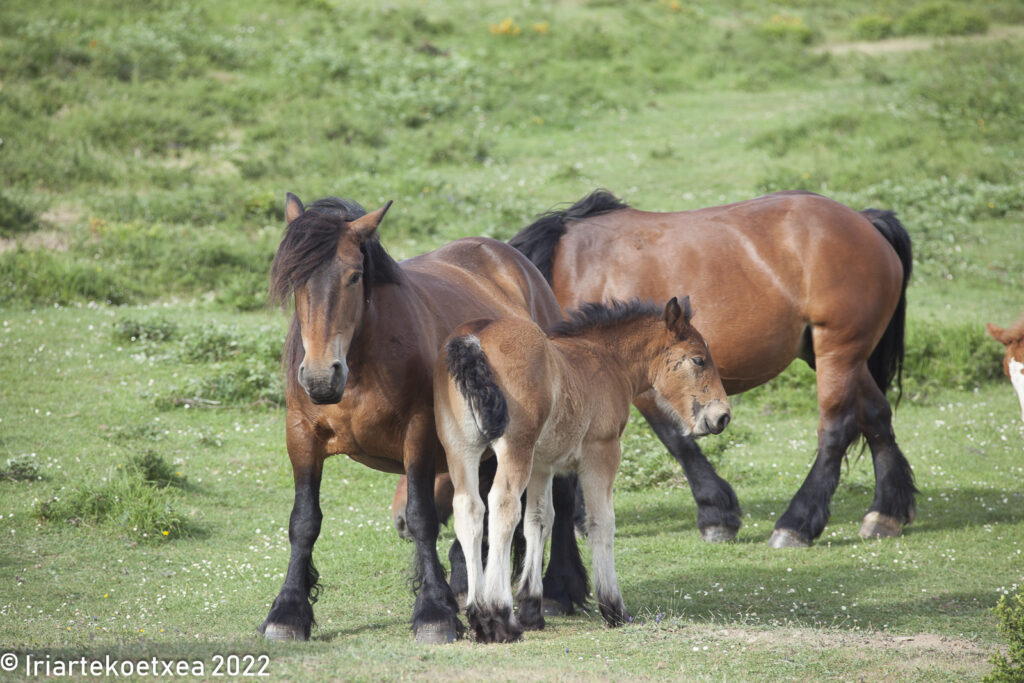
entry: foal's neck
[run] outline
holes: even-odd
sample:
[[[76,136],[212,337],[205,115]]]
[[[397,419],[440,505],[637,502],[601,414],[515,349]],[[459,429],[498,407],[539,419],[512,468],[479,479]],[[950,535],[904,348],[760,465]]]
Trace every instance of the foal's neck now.
[[[643,318],[607,325],[597,326],[580,334],[574,338],[575,342],[584,346],[589,350],[594,367],[580,369],[591,372],[612,373],[620,376],[632,389],[632,398],[652,388],[651,374],[652,355],[654,351],[651,347],[652,341],[659,330],[660,320]]]

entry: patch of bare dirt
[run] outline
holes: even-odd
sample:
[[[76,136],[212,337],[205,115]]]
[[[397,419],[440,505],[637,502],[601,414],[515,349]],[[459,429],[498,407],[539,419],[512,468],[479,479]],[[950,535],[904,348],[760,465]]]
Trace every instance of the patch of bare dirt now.
[[[69,248],[65,234],[55,231],[36,231],[17,238],[0,238],[0,254],[16,249],[19,245],[23,248],[31,250],[40,249],[48,249],[58,251],[65,251]]]
[[[934,37],[906,37],[887,39],[876,41],[861,41],[821,45],[814,50],[818,53],[828,53],[838,55],[853,53],[872,55],[890,54],[930,49],[938,44],[947,44],[989,42],[999,40],[1024,38],[1024,26],[1001,26],[990,29],[986,34],[970,36]]]

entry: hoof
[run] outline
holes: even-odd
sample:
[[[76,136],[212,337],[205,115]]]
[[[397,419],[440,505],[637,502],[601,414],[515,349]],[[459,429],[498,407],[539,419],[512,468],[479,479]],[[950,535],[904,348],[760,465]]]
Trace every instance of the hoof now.
[[[875,511],[871,511],[865,515],[862,526],[859,533],[860,537],[865,539],[872,538],[883,538],[899,536],[902,532],[902,526],[899,522],[892,518]]]
[[[572,606],[568,606],[556,600],[548,599],[543,599],[542,604],[542,611],[544,616],[553,616],[557,617],[574,615],[575,611]]]
[[[307,640],[307,636],[303,630],[298,628],[275,623],[265,623],[259,630],[264,638],[269,641],[303,641]]]
[[[447,644],[455,641],[457,637],[457,632],[452,624],[442,622],[440,623],[434,623],[424,624],[415,629],[414,637],[416,643],[420,644],[439,645]]]
[[[704,541],[712,543],[720,543],[730,541],[735,538],[738,531],[721,525],[711,525],[701,530],[701,535]]]
[[[811,542],[799,534],[788,529],[776,528],[768,541],[770,547],[779,549],[784,548],[802,548],[811,546]]]

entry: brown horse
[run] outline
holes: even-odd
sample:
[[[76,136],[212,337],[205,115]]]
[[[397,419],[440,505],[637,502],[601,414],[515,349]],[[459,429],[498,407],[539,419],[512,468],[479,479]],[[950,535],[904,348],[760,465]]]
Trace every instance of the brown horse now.
[[[1019,400],[1022,411],[1022,420],[1024,420],[1024,315],[1014,325],[1005,330],[990,323],[985,324],[987,331],[991,337],[1003,344],[1006,348],[1006,353],[1003,362],[1004,371],[1010,380]]]
[[[271,275],[271,296],[284,303],[294,296],[295,312],[285,345],[284,362],[287,369],[287,446],[295,481],[295,498],[289,526],[291,554],[284,584],[260,630],[269,639],[307,639],[310,633],[319,578],[311,554],[321,526],[319,495],[323,462],[329,455],[342,453],[372,468],[407,475],[409,487],[408,526],[416,546],[418,590],[413,615],[413,629],[418,642],[451,642],[463,628],[457,617],[457,606],[436,552],[438,522],[433,501],[435,472],[446,469],[445,455],[436,434],[433,407],[433,367],[444,339],[459,323],[482,316],[530,318],[546,328],[562,318],[560,310],[541,274],[518,252],[502,242],[480,238],[466,238],[397,264],[378,242],[377,227],[391,203],[369,214],[353,201],[334,198],[319,200],[306,209],[296,196],[289,194],[286,205],[288,228],[275,257]]]
[[[816,369],[820,415],[817,458],[807,478],[776,525],[769,543],[774,547],[807,546],[825,529],[844,454],[859,433],[864,436],[872,452],[876,479],[875,496],[861,528],[862,537],[897,535],[914,517],[916,491],[910,466],[895,442],[885,390],[902,372],[906,285],[911,271],[910,237],[891,211],[857,211],[819,195],[803,192],[783,192],[729,205],[670,214],[634,210],[605,191],[596,191],[566,210],[546,214],[509,241],[532,260],[549,280],[563,309],[583,302],[634,297],[662,301],[676,291],[689,291],[697,312],[694,323],[707,338],[729,395],[743,392],[774,378],[798,356]],[[733,489],[719,477],[693,440],[650,397],[641,397],[635,404],[684,470],[698,505],[698,527],[707,540],[732,539],[740,525],[740,510]]]
[[[406,519],[406,514],[408,497],[408,485],[406,476],[402,475],[399,479],[392,501],[392,518],[394,527],[400,538],[412,539]],[[435,479],[434,490],[434,502],[439,524],[446,524],[452,513],[452,498],[454,491],[448,472],[438,473]]]
[[[587,536],[592,549],[596,600],[606,621],[614,626],[631,620],[622,600],[614,569],[612,483],[621,458],[620,439],[628,419],[630,402],[647,393],[675,420],[680,432],[697,435],[722,432],[730,418],[728,399],[705,341],[690,323],[689,300],[671,299],[663,309],[639,302],[585,305],[547,335],[535,324],[522,318],[471,321],[455,329],[439,356],[434,377],[435,414],[454,489],[454,527],[465,554],[469,579],[466,614],[478,642],[506,642],[519,639],[523,629],[543,628],[541,571],[545,545],[553,523],[552,479],[555,473],[576,472],[587,500]],[[526,555],[518,592],[516,618],[511,613],[510,542],[521,515],[520,496],[526,491],[524,522]],[[485,574],[481,549],[485,508],[477,486],[480,463],[493,450],[498,464],[488,499],[488,554]]]

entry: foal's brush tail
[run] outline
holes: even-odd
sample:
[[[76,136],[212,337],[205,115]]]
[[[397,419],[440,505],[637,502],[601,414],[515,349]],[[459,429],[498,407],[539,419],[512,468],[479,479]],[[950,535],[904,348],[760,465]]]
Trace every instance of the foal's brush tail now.
[[[859,212],[871,222],[886,239],[896,252],[903,268],[903,278],[900,296],[897,307],[882,337],[868,361],[869,369],[879,388],[885,393],[889,386],[896,380],[897,404],[902,396],[902,377],[905,349],[906,291],[912,269],[912,252],[910,236],[897,218],[894,212],[887,210],[868,209]]]
[[[496,382],[488,360],[481,347],[479,339],[471,334],[449,340],[446,346],[447,368],[449,373],[468,405],[478,428],[485,441],[489,443],[502,436],[509,422],[508,406],[505,397]]]

